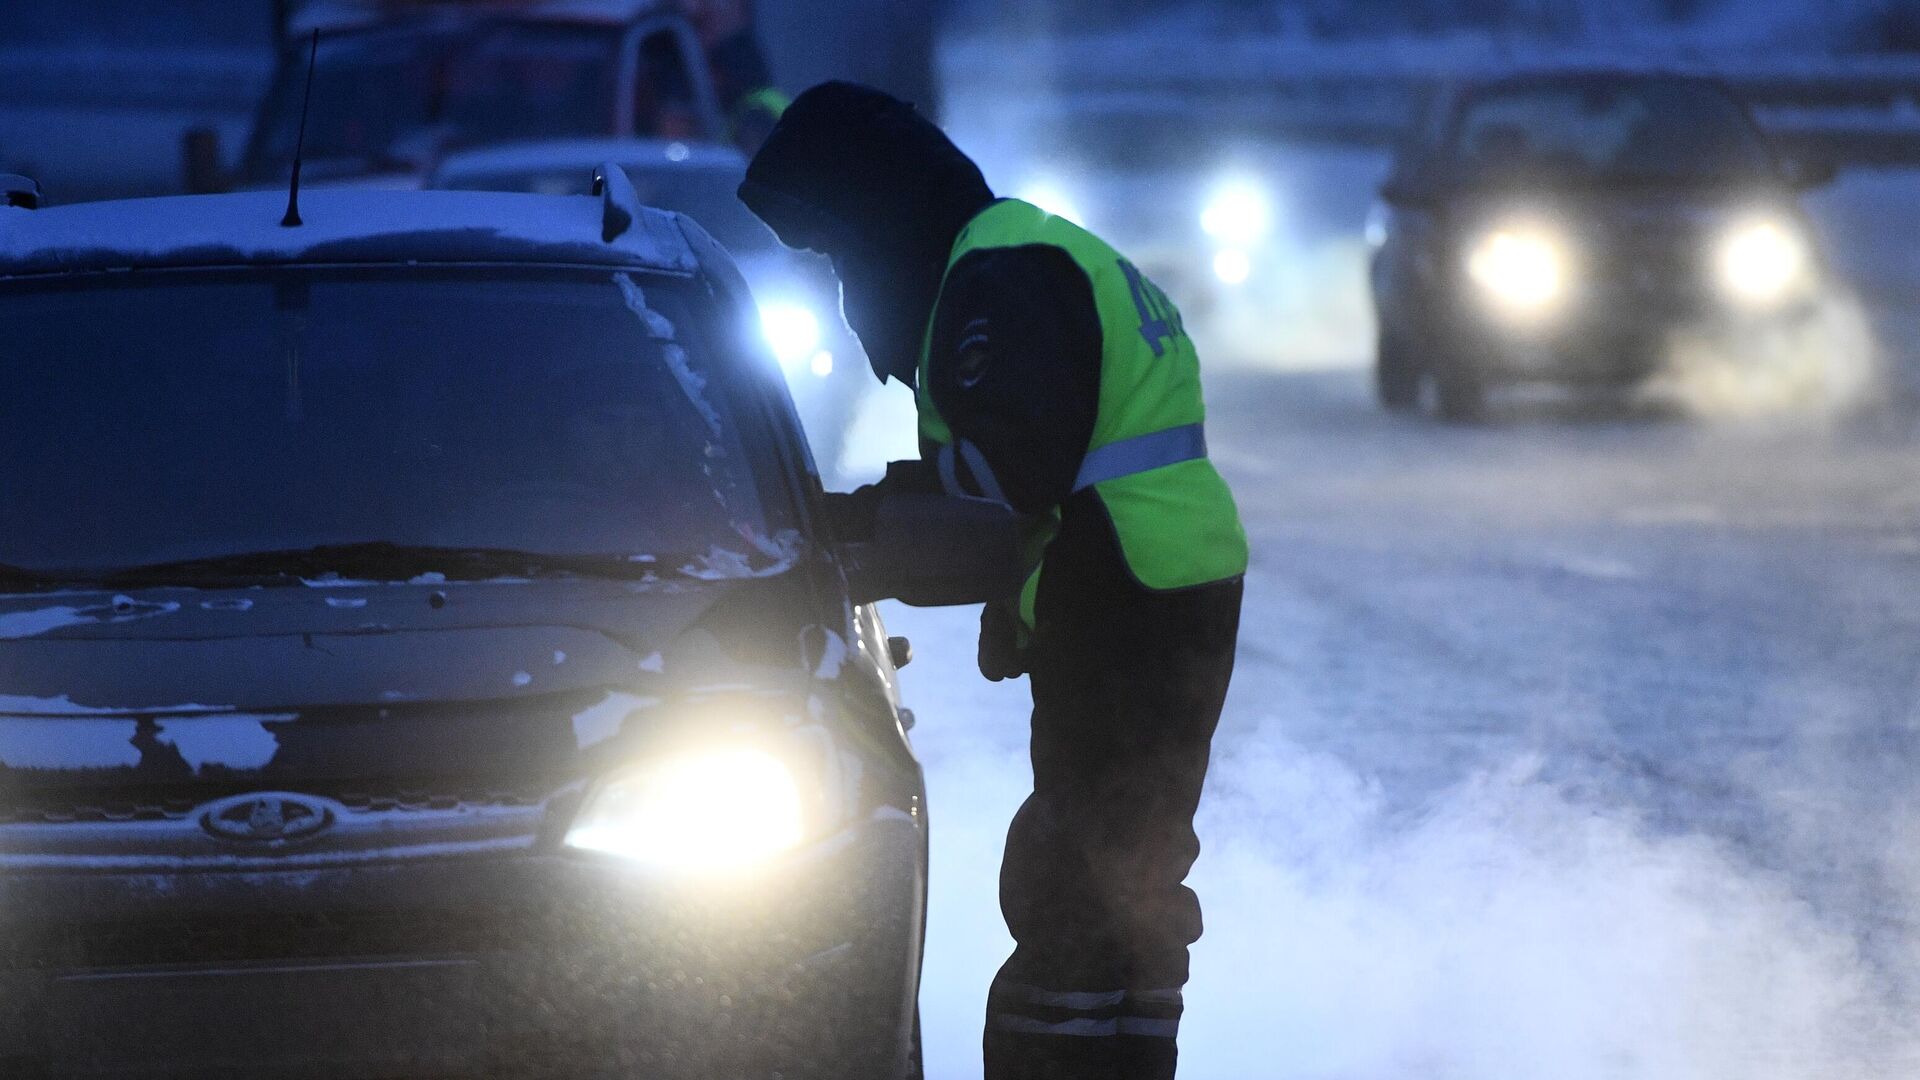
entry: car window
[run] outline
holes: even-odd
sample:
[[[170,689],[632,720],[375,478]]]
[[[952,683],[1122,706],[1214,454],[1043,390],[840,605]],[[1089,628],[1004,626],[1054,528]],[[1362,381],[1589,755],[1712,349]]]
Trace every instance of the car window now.
[[[637,76],[634,83],[633,134],[670,139],[690,139],[712,134],[703,130],[695,83],[680,36],[669,28],[643,36],[639,44]]]
[[[539,137],[596,136],[614,134],[614,108],[620,34],[616,27],[508,23],[480,24],[459,33],[413,29],[373,31],[322,40],[318,48],[311,113],[307,122],[305,154],[320,175],[351,169],[421,168],[444,150]],[[277,72],[245,170],[254,182],[275,181],[288,172],[299,133],[307,67],[304,54],[289,54]]]
[[[604,273],[327,271],[260,274],[177,273],[134,284],[15,288],[0,294],[0,472],[15,479],[0,489],[0,510],[13,525],[0,536],[0,561],[42,570],[106,569],[249,552],[368,542],[517,549],[567,555],[615,555],[698,562],[723,549],[716,573],[744,569],[766,553],[781,524],[752,440],[735,421],[736,383],[684,281]]]
[[[602,27],[510,25],[479,38],[471,47],[455,50],[448,60],[443,83],[434,90],[446,100],[442,122],[449,128],[449,146],[478,145],[565,134],[589,134],[610,132],[617,70],[613,33]]]
[[[1712,85],[1674,80],[1630,83],[1572,81],[1481,90],[1467,98],[1454,126],[1450,149],[1455,166],[1481,174],[1531,173],[1689,178],[1756,174],[1770,167],[1767,147],[1737,102]]]

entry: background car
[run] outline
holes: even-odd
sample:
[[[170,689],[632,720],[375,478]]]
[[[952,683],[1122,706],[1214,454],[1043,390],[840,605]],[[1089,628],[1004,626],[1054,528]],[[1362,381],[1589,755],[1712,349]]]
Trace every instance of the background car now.
[[[633,138],[534,141],[452,155],[440,164],[427,183],[434,188],[528,192],[554,195],[587,194],[597,163],[617,162],[646,204],[689,215],[726,247],[758,300],[764,333],[786,377],[818,462],[831,479],[839,473],[849,431],[874,381],[863,351],[841,314],[838,280],[826,258],[788,249],[739,200],[736,193],[746,169],[745,155],[730,146]]]
[[[1371,278],[1378,315],[1377,394],[1394,411],[1416,407],[1427,383],[1436,387],[1440,413],[1459,420],[1480,415],[1489,388],[1522,380],[1632,387],[1660,369],[1669,334],[1686,327],[1732,333],[1801,321],[1811,314],[1822,287],[1822,259],[1797,195],[1831,177],[1831,170],[1778,158],[1741,104],[1717,83],[1703,78],[1614,72],[1565,72],[1492,78],[1445,95],[1397,159],[1369,229],[1374,255]]]
[[[304,174],[310,182],[417,186],[442,155],[463,149],[536,139],[635,136],[718,142],[729,136],[699,39],[678,5],[664,0],[614,0],[602,3],[471,4],[436,0],[398,5],[341,0],[302,5],[291,22],[236,175],[226,175],[218,143],[208,131],[189,138],[186,171],[192,191],[284,185],[297,147],[303,147]],[[303,122],[312,31],[319,32],[312,105]]]
[[[931,603],[974,601],[1017,584],[1014,531],[984,505],[936,499],[884,508],[872,539],[840,544],[819,532],[819,484],[745,286],[722,249],[687,218],[641,207],[623,174],[605,168],[599,198],[456,192],[313,191],[283,227],[284,196],[261,193],[31,209],[0,204],[0,415],[8,528],[0,546],[0,1068],[6,1076],[906,1076],[918,1073],[915,1005],[925,910],[926,801],[893,674],[906,655],[869,605],[884,596]]]

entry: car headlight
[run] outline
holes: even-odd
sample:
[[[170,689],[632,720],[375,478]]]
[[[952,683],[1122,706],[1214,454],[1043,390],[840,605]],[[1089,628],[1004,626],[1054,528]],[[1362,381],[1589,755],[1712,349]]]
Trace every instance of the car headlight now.
[[[1503,309],[1515,315],[1537,315],[1547,311],[1563,298],[1569,281],[1567,244],[1553,233],[1542,228],[1521,226],[1498,229],[1484,236],[1469,252],[1467,267],[1470,278]]]
[[[1243,248],[1262,238],[1272,229],[1274,218],[1272,202],[1267,192],[1252,183],[1234,181],[1216,190],[1202,209],[1199,221],[1203,232],[1214,239]]]
[[[722,746],[681,751],[608,778],[596,786],[564,838],[569,848],[618,856],[659,869],[688,874],[717,873],[747,869],[800,845],[807,831],[800,783],[789,765],[771,753],[750,746]]]
[[[1217,252],[1213,260],[1213,270],[1217,279],[1225,285],[1234,286],[1241,285],[1248,281],[1252,273],[1252,258],[1244,251],[1232,247]]]
[[[1777,303],[1805,284],[1809,269],[1810,255],[1807,243],[1797,228],[1782,220],[1763,219],[1744,223],[1732,229],[1721,239],[1716,259],[1719,277],[1725,290],[1738,301],[1759,305]]]
[[[790,302],[769,302],[761,306],[760,313],[764,335],[783,369],[793,371],[805,362],[817,374],[832,371],[832,357],[821,349],[823,335],[821,319],[810,307]]]

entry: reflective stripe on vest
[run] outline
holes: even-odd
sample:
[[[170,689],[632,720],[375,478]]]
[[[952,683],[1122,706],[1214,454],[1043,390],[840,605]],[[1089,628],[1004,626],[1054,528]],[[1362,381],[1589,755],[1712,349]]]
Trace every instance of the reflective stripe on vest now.
[[[1005,505],[1010,503],[983,453],[972,443],[964,439],[942,446],[936,462],[943,489],[947,495],[965,498],[978,498]],[[964,461],[978,492],[967,490],[958,477],[958,461]]]
[[[1198,358],[1176,307],[1154,283],[1104,241],[1069,222],[1018,200],[1001,200],[987,207],[961,231],[949,256],[948,271],[974,251],[1048,245],[1065,253],[1088,278],[1100,324],[1102,348],[1099,399],[1093,434],[1072,490],[1095,492],[1111,520],[1129,571],[1146,588],[1169,591],[1232,578],[1246,572],[1247,543],[1230,490],[1206,456]],[[937,301],[923,336],[918,393],[919,431],[928,456],[944,459],[942,473],[959,485],[958,462],[966,462],[980,494],[992,483],[991,474],[956,437],[932,400],[932,333],[941,307]],[[1035,528],[1030,547],[1036,568],[1021,595],[1021,615],[1031,627],[1043,554],[1058,526],[1058,508]]]
[[[1075,494],[1099,484],[1207,457],[1207,447],[1203,424],[1191,424],[1126,439],[1091,450],[1085,456],[1072,490]]]

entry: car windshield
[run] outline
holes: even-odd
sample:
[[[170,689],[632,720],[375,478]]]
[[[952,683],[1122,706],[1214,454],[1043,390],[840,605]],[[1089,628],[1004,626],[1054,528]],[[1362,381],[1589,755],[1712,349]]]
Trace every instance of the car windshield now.
[[[1673,80],[1544,83],[1482,90],[1469,97],[1458,115],[1452,137],[1452,160],[1465,172],[1481,175],[1589,177],[1599,179],[1640,179],[1703,180],[1760,175],[1772,167],[1765,142],[1737,102],[1711,84]]]
[[[0,490],[0,563],[75,580],[136,567],[323,546],[376,544],[604,557],[671,570],[747,571],[777,553],[776,530],[730,400],[737,393],[683,281],[604,272],[503,271],[298,270],[159,273],[137,283],[37,285],[0,292],[0,471],[13,479]]]
[[[324,176],[329,167],[421,167],[445,149],[541,137],[614,134],[616,83],[622,33],[617,27],[507,22],[459,34],[413,30],[370,32],[320,42],[305,148],[306,159]],[[248,162],[249,178],[260,183],[278,180],[289,170],[300,126],[306,74],[305,56],[299,63],[283,63],[261,119],[260,135]]]

